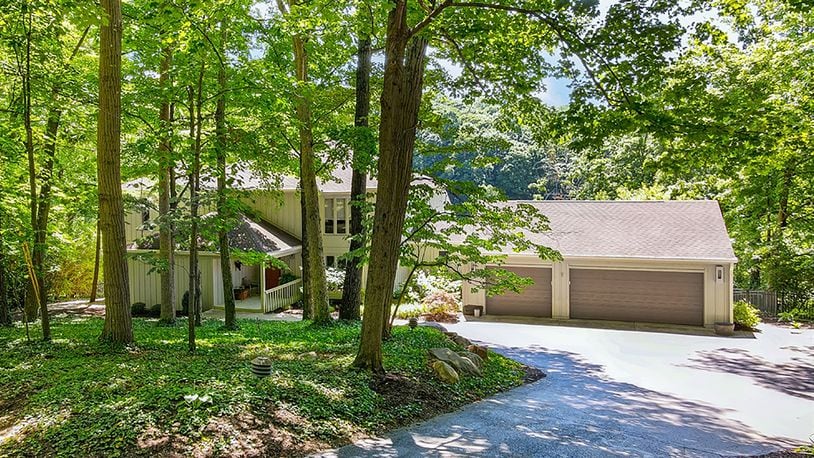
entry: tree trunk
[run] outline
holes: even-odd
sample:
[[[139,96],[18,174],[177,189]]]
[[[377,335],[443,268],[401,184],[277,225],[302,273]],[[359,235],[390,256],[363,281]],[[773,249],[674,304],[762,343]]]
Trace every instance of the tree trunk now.
[[[379,135],[378,187],[371,244],[371,253],[368,271],[364,316],[360,348],[353,365],[378,373],[383,373],[381,345],[382,328],[389,313],[392,291],[399,259],[400,245],[405,216],[412,169],[412,159],[422,92],[427,42],[423,37],[410,37],[406,21],[406,0],[398,0],[389,15],[388,20],[383,91],[381,98],[381,120]]]
[[[222,61],[218,69],[218,87],[219,93],[215,115],[216,130],[217,182],[217,208],[219,223],[218,237],[224,298],[225,320],[225,329],[236,329],[236,310],[231,271],[230,248],[225,221],[232,216],[227,210],[226,187],[226,127],[225,118],[226,96],[226,63]],[[221,55],[225,52],[226,28],[222,26]],[[260,273],[265,276],[265,271]]]
[[[197,125],[195,88],[191,86],[188,89],[189,125],[190,144],[193,156],[192,165],[189,169],[188,178],[190,206],[189,273],[188,302],[188,348],[190,353],[194,353],[196,349],[196,337],[195,322],[197,313],[198,289],[198,182],[200,171],[200,160],[199,139],[196,133],[198,129]],[[199,78],[198,92],[200,93],[204,67],[202,63]]]
[[[369,126],[370,98],[370,80],[372,51],[370,39],[367,35],[359,39],[357,56],[355,120],[354,124],[357,129],[353,150],[351,192],[350,251],[355,252],[366,245],[365,229],[363,223],[363,208],[366,195],[366,167],[371,155],[369,140],[365,134]],[[360,313],[362,278],[362,266],[358,257],[352,256],[348,261],[346,266],[341,305],[339,318],[346,320],[360,320]]]
[[[795,174],[796,161],[792,158],[787,163],[784,168],[779,197],[779,208],[777,218],[778,233],[782,233],[788,225],[788,220],[790,215],[789,208],[789,197]]]
[[[300,173],[301,191],[305,202],[304,213],[304,236],[307,240],[307,252],[303,262],[308,264],[308,298],[313,314],[312,318],[315,323],[322,324],[330,322],[331,318],[328,307],[328,298],[325,262],[323,256],[323,250],[318,188],[316,176],[315,155],[313,149],[310,103],[306,95],[297,94],[296,113],[299,124],[300,154]],[[308,60],[304,40],[296,35],[293,40],[294,50],[295,76],[300,83],[308,83],[308,74],[307,70]]]
[[[38,220],[37,216],[38,204],[36,177],[37,176],[35,162],[33,138],[31,90],[31,76],[30,72],[32,35],[32,23],[33,12],[29,10],[28,2],[24,2],[23,7],[25,38],[25,52],[22,75],[23,120],[25,135],[25,147],[28,163],[29,193],[29,203],[31,226],[34,235],[33,246],[37,246],[37,228]],[[42,272],[38,265],[34,262],[34,274],[36,282],[32,281],[28,283],[27,290],[24,319],[32,321],[36,318],[38,310],[41,306],[37,301],[36,297],[41,297],[40,291],[34,292],[34,284],[43,285]],[[48,318],[46,317],[43,323],[43,338],[48,341],[50,330],[47,326]]]
[[[121,101],[121,0],[100,0],[106,19],[100,27],[99,83],[99,107],[97,141],[98,146],[97,163],[100,225],[103,238],[103,257],[105,277],[105,320],[101,340],[118,343],[129,343],[133,341],[132,324],[126,255],[126,245],[120,169]]]
[[[194,174],[194,182],[195,193],[194,208],[195,212],[192,216],[194,230],[194,242],[191,246],[190,251],[190,260],[192,263],[192,253],[195,252],[195,267],[190,269],[195,278],[194,299],[194,320],[195,326],[201,326],[201,314],[202,310],[201,301],[200,281],[201,275],[198,257],[198,226],[197,222],[198,216],[200,185],[201,158],[202,148],[202,134],[203,116],[202,112],[203,102],[203,81],[205,73],[205,65],[202,61],[198,77],[196,101],[194,105],[196,110],[194,135],[195,135],[193,166]]]
[[[89,302],[92,303],[96,301],[97,297],[98,284],[100,267],[100,258],[101,242],[100,225],[97,217],[96,231],[95,246],[95,251],[94,270]]]
[[[5,264],[6,266],[5,247],[3,239],[3,231],[0,229],[0,326],[10,326],[12,323],[12,319],[8,299]],[[3,214],[0,210],[0,227],[3,227]]]
[[[302,181],[300,181],[300,196],[301,218],[301,235],[302,247],[301,256],[302,278],[302,287],[303,293],[302,298],[303,310],[303,320],[310,320],[313,316],[312,302],[310,298],[310,277],[311,279],[310,267],[307,261],[308,257],[308,243],[306,219],[307,214],[305,197],[302,191]]]
[[[159,211],[159,257],[162,263],[162,269],[160,273],[161,297],[160,323],[168,325],[174,324],[176,320],[175,263],[174,250],[174,227],[170,205],[171,199],[171,184],[174,161],[172,157],[170,109],[171,85],[169,73],[172,61],[172,50],[166,46],[162,51],[163,56],[160,67],[159,84],[162,93],[160,109],[160,127],[161,137],[159,143],[159,170],[158,189]]]

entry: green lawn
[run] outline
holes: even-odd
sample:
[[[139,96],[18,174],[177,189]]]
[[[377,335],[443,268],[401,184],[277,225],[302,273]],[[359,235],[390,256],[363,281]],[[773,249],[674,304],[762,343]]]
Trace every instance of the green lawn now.
[[[426,361],[426,348],[438,346],[456,347],[440,333],[427,327],[410,330],[400,326],[384,347],[386,370],[396,375],[376,384],[368,374],[356,372],[349,367],[356,349],[360,326],[356,324],[337,324],[322,329],[298,322],[239,321],[240,331],[223,332],[218,321],[206,321],[198,331],[198,354],[187,354],[185,320],[173,328],[157,327],[154,320],[134,320],[137,347],[126,349],[107,348],[97,342],[103,322],[99,318],[60,318],[53,323],[54,342],[26,344],[22,328],[0,329],[0,455],[118,456],[187,454],[210,455],[241,455],[245,453],[300,455],[327,447],[342,445],[364,435],[378,433],[417,421],[521,384],[524,372],[519,364],[494,354],[488,359],[482,378],[464,378],[456,386],[445,385],[431,377]],[[261,354],[274,358],[274,375],[259,380],[249,372],[248,361]]]

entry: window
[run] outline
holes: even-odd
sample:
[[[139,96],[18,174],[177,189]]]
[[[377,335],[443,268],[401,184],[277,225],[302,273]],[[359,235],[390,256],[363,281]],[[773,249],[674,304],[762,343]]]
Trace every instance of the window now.
[[[326,256],[326,267],[334,267],[336,266],[335,261],[335,257],[333,256]]]
[[[150,218],[150,213],[149,209],[147,209],[142,211],[141,218],[142,224],[146,224],[149,222]]]
[[[338,234],[346,234],[347,229],[346,212],[346,199],[336,199],[336,220],[337,218],[336,229]]]
[[[334,208],[334,199],[325,198],[325,234],[333,234],[335,225]]]
[[[348,223],[347,218],[349,213],[347,208],[348,204],[348,198],[325,198],[325,213],[324,232],[327,234],[347,234],[348,230]]]

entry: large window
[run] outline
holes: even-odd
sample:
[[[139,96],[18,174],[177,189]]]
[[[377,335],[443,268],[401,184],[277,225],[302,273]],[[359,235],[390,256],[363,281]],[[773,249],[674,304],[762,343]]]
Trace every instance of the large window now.
[[[348,198],[325,198],[325,223],[324,230],[326,234],[346,234],[348,226],[347,216],[349,212],[347,208],[348,204]]]

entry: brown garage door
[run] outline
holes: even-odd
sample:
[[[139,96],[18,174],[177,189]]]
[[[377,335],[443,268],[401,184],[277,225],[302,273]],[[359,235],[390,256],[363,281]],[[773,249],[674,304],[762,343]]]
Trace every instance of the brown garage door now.
[[[551,317],[552,309],[552,289],[551,285],[552,273],[550,268],[528,267],[502,267],[502,269],[507,270],[524,277],[531,277],[535,283],[526,287],[519,293],[509,292],[505,294],[494,296],[488,296],[486,300],[486,313],[493,315],[510,315],[544,317]]]
[[[703,325],[703,273],[579,269],[570,269],[570,318],[696,325]]]

